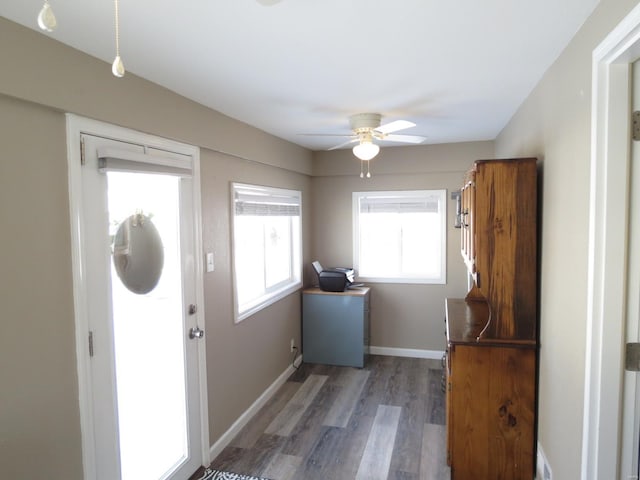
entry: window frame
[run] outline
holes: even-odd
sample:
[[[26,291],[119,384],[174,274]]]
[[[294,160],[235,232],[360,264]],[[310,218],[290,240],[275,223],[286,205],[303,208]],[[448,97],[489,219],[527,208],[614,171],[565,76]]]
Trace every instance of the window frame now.
[[[296,190],[237,182],[231,182],[230,186],[231,240],[231,262],[233,285],[234,323],[238,323],[296,291],[302,288],[302,191]],[[294,217],[298,218],[297,232],[293,224],[290,230],[290,243],[291,247],[290,256],[290,278],[270,288],[265,288],[262,295],[251,301],[244,304],[239,304],[238,289],[238,273],[236,267],[236,193],[239,189],[243,189],[257,192],[266,197],[285,196],[298,199],[299,215]],[[266,263],[263,263],[263,271],[266,272]]]
[[[353,192],[352,197],[353,249],[353,262],[358,281],[373,283],[431,284],[447,284],[447,189],[424,189],[422,190],[371,191]],[[368,197],[391,197],[389,196],[412,198],[423,195],[428,196],[438,195],[438,198],[441,230],[440,239],[441,252],[439,276],[417,276],[401,275],[396,277],[378,276],[360,276],[360,207],[361,199]]]

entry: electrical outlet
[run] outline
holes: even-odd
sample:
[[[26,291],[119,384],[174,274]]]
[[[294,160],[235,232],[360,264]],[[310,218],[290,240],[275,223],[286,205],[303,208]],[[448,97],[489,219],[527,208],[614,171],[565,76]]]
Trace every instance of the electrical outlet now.
[[[290,351],[292,354],[295,350],[295,342],[294,338],[291,338],[290,343]]]

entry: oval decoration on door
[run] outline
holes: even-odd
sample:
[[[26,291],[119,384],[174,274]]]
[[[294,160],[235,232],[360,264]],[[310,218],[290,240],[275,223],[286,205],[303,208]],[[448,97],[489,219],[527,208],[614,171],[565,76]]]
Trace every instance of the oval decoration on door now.
[[[137,212],[121,222],[114,237],[113,246],[113,262],[118,276],[127,289],[136,294],[145,294],[151,292],[156,286],[161,276],[164,262],[164,253],[162,240],[157,229],[149,216]]]

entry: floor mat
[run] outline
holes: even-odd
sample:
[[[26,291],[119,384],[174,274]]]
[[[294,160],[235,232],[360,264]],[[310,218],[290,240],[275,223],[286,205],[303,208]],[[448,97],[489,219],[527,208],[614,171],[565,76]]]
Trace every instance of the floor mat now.
[[[199,480],[269,480],[264,478],[242,475],[234,473],[215,470],[207,469],[204,476]]]

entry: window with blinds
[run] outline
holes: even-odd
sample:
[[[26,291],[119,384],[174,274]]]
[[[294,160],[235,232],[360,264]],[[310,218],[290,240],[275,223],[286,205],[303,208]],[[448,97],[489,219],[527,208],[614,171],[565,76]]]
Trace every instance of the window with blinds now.
[[[353,219],[354,263],[359,279],[371,282],[406,283],[446,283],[446,190],[419,190],[415,191],[353,192]]]
[[[240,321],[301,287],[302,258],[301,245],[301,192],[297,191],[261,186],[233,183],[232,188],[233,220],[233,246],[236,316],[236,321]]]

